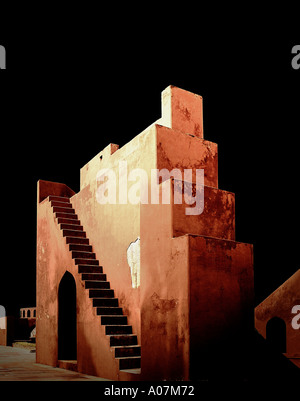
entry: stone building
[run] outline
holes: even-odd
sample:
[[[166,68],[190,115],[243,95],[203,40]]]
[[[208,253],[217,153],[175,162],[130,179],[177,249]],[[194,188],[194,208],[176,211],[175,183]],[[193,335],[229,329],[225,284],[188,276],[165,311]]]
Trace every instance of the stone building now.
[[[202,97],[171,85],[162,92],[162,117],[122,147],[111,143],[80,170],[80,190],[77,194],[65,184],[39,180],[37,191],[37,363],[69,368],[88,374],[115,380],[187,380],[206,370],[208,360],[212,360],[216,367],[226,354],[227,363],[239,355],[239,344],[245,341],[249,328],[253,328],[253,252],[252,245],[235,241],[235,194],[218,188],[218,145],[203,138]],[[169,201],[163,198],[165,193],[170,195]],[[120,130],[131,128],[119,126]]]
[[[11,316],[6,316],[6,312],[4,307],[0,304],[0,345],[5,346],[11,346],[14,342],[22,340],[23,341],[34,341],[35,336],[36,314],[36,307],[21,308],[19,313],[19,317]]]
[[[256,329],[268,342],[273,347],[285,355],[293,363],[300,368],[300,268],[277,289],[255,308],[255,325]]]
[[[26,318],[35,319],[36,317],[36,307],[28,307],[24,308],[24,307],[20,309],[20,318],[22,319]]]

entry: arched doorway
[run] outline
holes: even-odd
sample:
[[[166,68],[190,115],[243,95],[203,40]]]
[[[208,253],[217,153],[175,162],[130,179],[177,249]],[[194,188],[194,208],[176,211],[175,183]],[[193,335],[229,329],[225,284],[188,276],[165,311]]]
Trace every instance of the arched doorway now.
[[[58,293],[58,360],[77,360],[77,325],[76,302],[76,285],[74,277],[68,272],[66,272],[60,282]]]
[[[282,353],[286,353],[286,325],[283,319],[277,317],[273,317],[267,322],[266,331],[266,338],[269,344],[275,349]]]

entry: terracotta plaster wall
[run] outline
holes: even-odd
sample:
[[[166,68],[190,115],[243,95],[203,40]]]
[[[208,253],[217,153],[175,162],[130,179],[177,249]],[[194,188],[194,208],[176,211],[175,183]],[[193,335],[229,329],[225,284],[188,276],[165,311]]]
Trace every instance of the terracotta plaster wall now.
[[[161,116],[160,123],[166,126],[195,136],[203,139],[203,98],[199,95],[177,87],[170,84],[161,94]]]
[[[141,205],[141,317],[142,375],[149,380],[189,379],[189,295],[188,240],[187,236],[172,238],[172,205],[160,205]],[[160,185],[171,185],[171,179]]]
[[[38,193],[37,203],[41,202],[51,194],[51,195],[64,197],[70,197],[72,196],[76,193],[66,185],[63,183],[55,183],[43,180],[39,180],[38,186],[38,190],[37,195]]]
[[[185,202],[184,187],[184,183],[174,180],[172,182],[173,186],[172,190],[174,194],[173,197],[176,198],[178,193],[178,199],[182,198],[182,202],[177,204],[173,201],[173,236],[178,236],[186,234],[191,234],[202,235],[224,239],[235,240],[235,196],[233,193],[206,186],[198,188],[193,184],[191,189],[194,199],[188,201],[194,204],[189,205]],[[198,210],[195,215],[187,215],[189,208],[193,209],[197,208]],[[200,194],[204,198],[200,202]]]
[[[226,342],[228,339],[233,340],[232,336],[235,335],[237,340],[239,335],[246,333],[252,322],[253,300],[253,252],[252,245],[236,242],[200,236],[189,236],[190,272],[190,314],[191,350],[208,350],[213,351],[215,347]]]
[[[37,218],[37,314],[36,325],[37,329],[36,340],[36,359],[38,363],[57,366],[58,352],[58,292],[59,284],[66,271],[70,272],[74,277],[76,285],[77,311],[77,357],[78,371],[111,379],[118,379],[118,367],[110,349],[107,337],[104,333],[104,328],[101,324],[91,300],[78,271],[78,267],[75,265],[61,231],[56,221],[54,213],[49,201],[46,199],[38,205]]]
[[[266,327],[269,320],[274,317],[280,318],[285,322],[286,328],[286,356],[291,357],[295,356],[300,357],[300,329],[297,330],[292,327],[292,320],[295,315],[291,313],[293,306],[300,305],[300,269],[276,290],[260,304],[255,309],[255,326],[258,332],[266,339]]]
[[[141,205],[141,260],[142,268],[141,301],[142,373],[154,380],[159,378],[172,379],[190,379],[198,365],[201,351],[210,351],[211,355],[224,344],[229,346],[234,342],[244,342],[253,322],[253,252],[252,245],[233,241],[201,236],[185,235],[173,238],[174,220],[174,205],[163,205]],[[161,185],[173,188],[173,180],[168,180]],[[193,218],[188,215],[186,219]]]
[[[162,126],[157,125],[157,168],[160,169],[165,168],[171,170],[174,168],[180,169],[183,173],[184,169],[193,169],[193,182],[196,182],[195,177],[195,169],[204,169],[204,184],[218,189],[218,146],[214,143],[188,134],[183,132]]]
[[[2,346],[6,346],[7,344],[6,335],[6,331],[7,333],[6,329],[0,329],[0,345]]]
[[[102,266],[107,278],[115,292],[115,296],[119,299],[119,304],[128,318],[128,323],[133,326],[133,332],[137,335],[140,343],[140,287],[133,289],[130,268],[127,259],[127,249],[140,235],[140,204],[119,204],[119,162],[127,162],[128,175],[134,169],[144,169],[150,178],[150,170],[156,166],[156,136],[155,125],[148,129],[118,150],[112,153],[116,148],[111,145],[103,150],[81,169],[81,191],[73,197],[71,201],[89,239],[94,251]],[[107,168],[112,170],[116,173],[117,185],[117,204],[99,204],[97,200],[97,190],[99,186],[96,179],[98,171]],[[128,182],[128,192],[131,186],[135,182]]]
[[[62,276],[62,265],[66,269],[70,269],[71,262],[67,256],[67,253],[62,239],[62,235],[55,221],[55,217],[49,203],[48,199],[44,199],[37,207],[37,288],[36,296],[37,304],[36,336],[37,362],[53,366],[57,366],[57,325],[58,303],[57,298],[59,281]]]

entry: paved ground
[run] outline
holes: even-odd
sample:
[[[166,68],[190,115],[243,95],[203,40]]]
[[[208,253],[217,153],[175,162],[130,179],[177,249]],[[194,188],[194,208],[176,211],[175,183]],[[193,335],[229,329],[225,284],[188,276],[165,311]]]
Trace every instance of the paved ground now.
[[[104,379],[66,370],[52,367],[35,363],[36,354],[29,351],[31,350],[21,348],[0,346],[0,381],[107,381]]]

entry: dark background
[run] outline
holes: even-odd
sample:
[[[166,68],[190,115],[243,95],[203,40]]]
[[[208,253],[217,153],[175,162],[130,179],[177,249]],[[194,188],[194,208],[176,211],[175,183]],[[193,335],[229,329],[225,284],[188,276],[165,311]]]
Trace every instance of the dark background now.
[[[299,196],[298,192],[299,150],[300,70],[293,70],[291,48],[300,42],[294,34],[284,38],[275,28],[274,35],[267,29],[262,29],[258,35],[256,23],[248,25],[241,32],[242,23],[229,34],[227,27],[212,25],[208,28],[202,27],[203,19],[188,21],[178,16],[172,20],[159,16],[146,23],[141,15],[136,26],[124,18],[123,25],[103,11],[96,22],[87,20],[61,20],[58,31],[54,20],[43,29],[43,19],[35,26],[27,26],[15,33],[16,24],[5,25],[4,16],[0,15],[1,26],[0,43],[7,49],[7,70],[0,73],[1,120],[1,203],[2,241],[0,283],[0,304],[5,306],[8,314],[17,314],[19,307],[35,306],[36,202],[36,187],[38,179],[63,182],[77,192],[79,188],[80,168],[111,142],[123,145],[160,117],[160,92],[171,84],[201,95],[204,100],[204,138],[219,144],[219,188],[236,193],[236,240],[254,244],[255,304],[259,303],[299,269]]]

